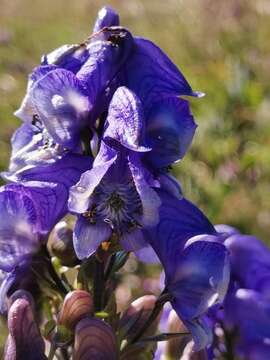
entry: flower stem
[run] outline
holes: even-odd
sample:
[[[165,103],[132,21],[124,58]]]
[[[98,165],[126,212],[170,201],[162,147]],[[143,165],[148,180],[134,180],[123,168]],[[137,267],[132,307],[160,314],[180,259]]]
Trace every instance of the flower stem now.
[[[130,343],[132,344],[138,341],[146,331],[148,328],[158,316],[162,309],[165,303],[171,299],[171,297],[167,290],[165,289],[160,295],[156,302],[154,307],[148,318],[145,323],[143,327],[136,333],[135,333],[134,337],[131,338]]]

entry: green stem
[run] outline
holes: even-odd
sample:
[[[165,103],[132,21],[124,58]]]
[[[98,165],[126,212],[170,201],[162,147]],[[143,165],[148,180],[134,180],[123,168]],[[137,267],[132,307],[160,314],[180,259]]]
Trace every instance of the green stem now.
[[[93,293],[94,299],[95,311],[98,312],[102,310],[104,305],[104,291],[105,283],[104,270],[104,266],[103,262],[96,258],[95,261],[95,265],[94,282],[93,286],[94,294]]]
[[[53,360],[55,354],[56,348],[55,344],[51,344],[50,349],[49,355],[48,356],[48,360]]]
[[[162,309],[165,303],[171,299],[171,297],[169,293],[168,294],[166,288],[160,295],[156,302],[154,307],[151,313],[145,323],[143,327],[131,338],[130,343],[133,344],[139,340],[148,328],[158,316]]]

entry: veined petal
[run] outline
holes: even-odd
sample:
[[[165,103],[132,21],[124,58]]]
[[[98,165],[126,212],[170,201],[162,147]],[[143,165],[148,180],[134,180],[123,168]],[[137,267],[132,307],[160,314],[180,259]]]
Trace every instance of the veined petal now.
[[[14,173],[6,177],[7,180],[15,182],[39,181],[43,182],[56,183],[60,183],[68,188],[76,183],[80,178],[81,174],[92,166],[92,157],[77,154],[67,153],[52,164],[37,165],[33,166],[29,166],[25,167]]]
[[[153,149],[150,153],[146,155],[146,159],[155,167],[159,168],[168,166],[176,161],[180,160],[185,154],[192,141],[197,125],[195,124],[194,119],[190,111],[188,101],[174,97],[167,98],[163,98],[154,104],[147,115],[147,124],[146,133],[147,143]]]
[[[178,264],[176,265],[173,273],[167,274],[166,283],[168,290],[173,297],[171,302],[173,307],[183,321],[194,323],[213,305],[217,302],[223,301],[228,287],[230,274],[229,271],[229,259],[228,252],[223,244],[205,241],[197,241],[189,245],[184,250],[179,256]],[[195,345],[197,350],[201,349],[200,341],[193,339],[196,341]]]
[[[114,94],[109,107],[107,120],[108,126],[104,134],[104,138],[109,137],[114,139],[121,143],[124,147],[136,151],[148,151],[152,150],[144,146],[145,140],[144,117],[141,103],[138,97],[131,91],[127,88],[123,86],[118,88]]]
[[[145,171],[141,163],[137,154],[135,153],[130,153],[129,158],[129,166],[133,179],[136,189],[140,197],[142,205],[142,217],[141,221],[144,226],[149,227],[153,227],[158,223],[159,219],[159,208],[161,204],[160,198],[154,190],[149,186],[146,180],[146,176]]]
[[[202,212],[193,204],[184,198],[180,200],[164,191],[157,189],[156,191],[161,200],[161,205],[159,209],[159,218],[160,220],[157,226],[150,230],[147,230],[149,242],[156,252],[167,272],[174,271],[175,265],[179,260],[179,255],[183,249],[185,244],[188,239],[196,235],[205,234],[217,234],[213,226]]]
[[[133,47],[133,39],[130,33],[126,29],[118,27],[107,29],[103,35],[106,40],[97,40],[90,43],[88,47],[89,54],[89,58],[77,74],[78,79],[84,83],[87,87],[91,105],[93,109],[91,113],[91,117],[93,121],[104,111],[106,110],[117,85],[116,76],[129,55]]]
[[[69,45],[65,44],[57,48],[48,54],[42,56],[42,64],[54,64],[61,68],[71,71],[75,74],[80,70],[81,66],[85,63],[89,56],[89,53],[84,44],[73,44]]]
[[[93,254],[101,243],[109,239],[111,234],[111,230],[108,224],[102,222],[98,222],[94,224],[90,223],[89,219],[81,215],[79,216],[75,225],[73,239],[74,247],[77,257],[81,259],[87,258]]]
[[[28,256],[33,254],[39,248],[39,243],[37,233],[37,222],[38,224],[37,213],[34,204],[31,198],[25,194],[14,191],[7,187],[3,187],[0,191],[0,213],[1,217],[0,224],[0,269],[9,272],[19,263]]]
[[[131,232],[130,233],[126,232],[121,236],[120,241],[121,244],[123,248],[127,251],[135,251],[139,249],[143,248],[148,245],[147,244],[146,240],[145,240],[143,232],[140,229],[136,229]]]
[[[104,27],[119,26],[119,16],[117,12],[112,8],[109,6],[105,6],[99,10],[93,29],[93,33],[97,32],[104,28]]]
[[[69,210],[75,213],[83,213],[88,210],[89,206],[90,197],[95,189],[98,185],[111,166],[117,159],[117,154],[114,150],[109,147],[104,143],[101,144],[100,152],[94,162],[92,169],[87,171],[83,173],[79,181],[76,185],[72,186],[70,190],[69,205]]]
[[[34,181],[24,182],[24,185],[10,184],[5,186],[6,190],[10,190],[18,193],[27,200],[27,204],[30,208],[29,212],[30,220],[35,223],[35,230],[40,233],[48,233],[57,222],[66,214],[67,210],[68,189],[61,184]]]
[[[35,82],[43,77],[48,73],[53,70],[57,68],[55,65],[46,65],[44,66],[40,66],[35,68],[31,74],[29,76],[27,87],[27,91],[25,96],[20,106],[20,108],[13,114],[23,121],[30,123],[32,122],[33,116],[36,112],[35,104],[33,102],[31,90]]]
[[[9,172],[13,172],[27,165],[31,156],[42,144],[42,135],[37,133],[32,125],[25,123],[18,128],[13,134],[11,140],[12,150],[9,167]]]
[[[174,96],[185,95],[196,95],[192,90],[190,86],[182,74],[163,51],[160,48],[150,41],[142,38],[135,38],[135,45],[134,50],[125,67],[124,72],[126,79],[126,83],[129,88],[136,93],[143,102],[144,107],[146,108],[156,100],[161,94],[176,95]]]
[[[36,82],[32,90],[33,100],[37,113],[48,132],[55,142],[69,148],[73,148],[77,145],[79,134],[86,121],[86,115],[91,109],[85,88],[81,84],[80,82],[72,72],[62,69],[58,69],[51,72]]]

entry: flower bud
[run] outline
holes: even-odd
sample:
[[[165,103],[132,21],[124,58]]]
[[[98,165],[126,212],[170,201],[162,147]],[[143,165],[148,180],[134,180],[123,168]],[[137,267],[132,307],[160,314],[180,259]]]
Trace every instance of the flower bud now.
[[[74,290],[66,295],[58,319],[58,323],[64,326],[69,329],[73,330],[77,323],[83,318],[92,314],[94,309],[92,296],[87,291],[81,290]]]
[[[48,247],[50,252],[61,260],[62,265],[71,267],[77,264],[77,258],[74,251],[73,244],[73,234],[72,230],[65,221],[61,221],[57,223],[50,235],[48,243]]]
[[[112,329],[108,324],[101,320],[94,318],[83,318],[77,325],[75,331],[75,340],[74,345],[73,360],[86,360],[90,359],[109,360],[107,359],[114,360],[118,359],[118,350],[116,338],[114,333]]]
[[[32,306],[25,296],[21,298],[17,298],[12,304],[8,313],[8,324],[9,334],[5,348],[4,360],[16,360],[20,359],[39,360],[47,359],[44,353],[45,349],[45,345],[40,333],[39,329],[34,319]]]
[[[169,358],[178,359],[181,355],[187,343],[190,339],[190,335],[184,335],[169,340],[166,342],[164,352]],[[179,318],[177,314],[174,310],[171,310],[168,317],[168,332],[171,333],[188,333],[187,329],[183,323]]]
[[[120,320],[120,327],[124,329],[126,333],[127,337],[129,337],[135,333],[139,332],[144,325],[152,311],[155,305],[156,301],[156,297],[153,295],[146,295],[134,300],[125,312]],[[147,330],[144,335],[149,335],[154,333],[158,323],[158,319],[155,320]]]
[[[8,307],[10,308],[14,302],[18,299],[24,299],[30,304],[32,309],[34,310],[35,308],[34,301],[33,297],[30,292],[29,292],[25,290],[21,289],[16,291],[9,297],[8,302]]]

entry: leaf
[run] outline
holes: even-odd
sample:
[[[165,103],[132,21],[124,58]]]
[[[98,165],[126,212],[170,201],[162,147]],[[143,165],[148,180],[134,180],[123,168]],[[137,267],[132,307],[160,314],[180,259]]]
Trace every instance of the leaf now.
[[[158,334],[154,336],[151,336],[141,339],[139,343],[149,342],[153,342],[167,341],[174,338],[182,336],[190,335],[189,331],[184,333],[166,333]]]

